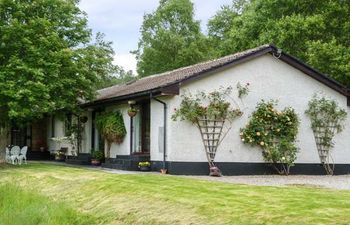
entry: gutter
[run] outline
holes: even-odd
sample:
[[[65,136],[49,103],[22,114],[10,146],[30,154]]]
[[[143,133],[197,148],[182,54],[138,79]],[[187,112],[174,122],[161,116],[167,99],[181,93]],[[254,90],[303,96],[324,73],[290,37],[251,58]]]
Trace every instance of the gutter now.
[[[167,148],[167,141],[166,143],[167,137],[167,128],[167,105],[164,101],[160,100],[155,97],[152,96],[152,92],[150,95],[150,98],[155,100],[163,105],[163,125],[164,129],[163,136],[163,156],[162,169],[166,169],[166,155],[167,151],[166,146]]]

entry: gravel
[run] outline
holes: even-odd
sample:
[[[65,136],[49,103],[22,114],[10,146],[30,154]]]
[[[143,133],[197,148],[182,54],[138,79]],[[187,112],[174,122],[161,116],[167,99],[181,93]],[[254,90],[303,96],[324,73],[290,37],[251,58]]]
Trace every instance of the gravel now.
[[[304,186],[326,188],[333,189],[346,190],[350,190],[350,175],[327,176],[295,175],[286,176],[272,175],[257,175],[255,176],[225,176],[221,177],[199,176],[185,176],[188,177],[204,180],[224,182],[228,183],[243,184],[265,186]]]

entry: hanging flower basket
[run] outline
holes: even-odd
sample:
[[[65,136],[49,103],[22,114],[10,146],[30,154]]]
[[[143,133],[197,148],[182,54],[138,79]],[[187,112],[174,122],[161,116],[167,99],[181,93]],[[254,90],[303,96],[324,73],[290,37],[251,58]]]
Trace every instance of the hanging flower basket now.
[[[128,112],[127,112],[130,117],[132,117],[136,116],[137,112],[137,109],[132,108],[128,109]]]

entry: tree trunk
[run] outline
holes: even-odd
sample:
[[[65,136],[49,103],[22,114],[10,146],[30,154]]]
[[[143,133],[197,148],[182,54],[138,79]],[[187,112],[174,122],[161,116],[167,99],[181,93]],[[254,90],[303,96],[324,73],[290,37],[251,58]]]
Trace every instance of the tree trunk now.
[[[108,141],[107,146],[106,158],[109,159],[110,157],[110,151],[112,143]]]
[[[5,149],[8,144],[9,144],[9,128],[7,127],[0,127],[0,163],[4,163],[5,161]]]

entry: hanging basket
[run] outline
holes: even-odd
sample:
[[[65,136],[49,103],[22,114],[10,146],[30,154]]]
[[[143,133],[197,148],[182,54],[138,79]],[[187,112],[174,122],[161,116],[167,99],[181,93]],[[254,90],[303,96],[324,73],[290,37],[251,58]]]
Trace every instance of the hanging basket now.
[[[137,112],[136,110],[128,110],[128,112],[127,112],[130,117],[132,117],[136,116]]]

